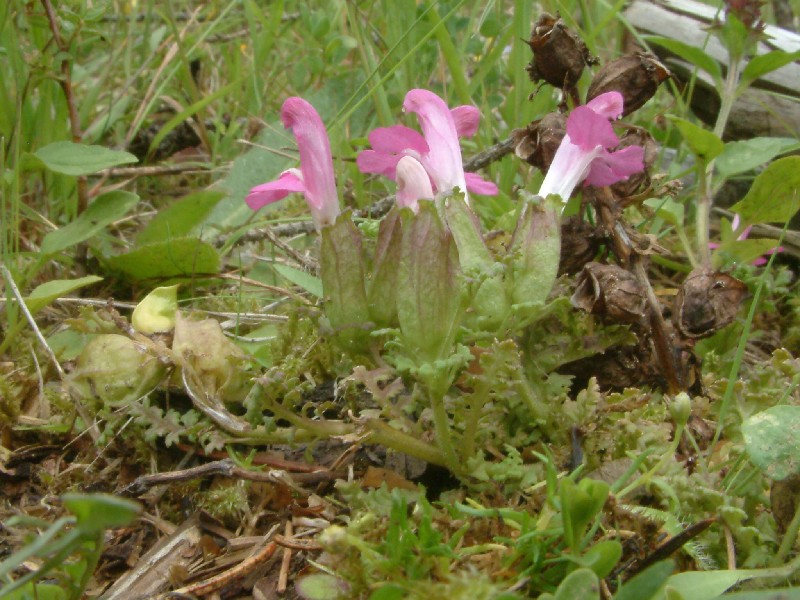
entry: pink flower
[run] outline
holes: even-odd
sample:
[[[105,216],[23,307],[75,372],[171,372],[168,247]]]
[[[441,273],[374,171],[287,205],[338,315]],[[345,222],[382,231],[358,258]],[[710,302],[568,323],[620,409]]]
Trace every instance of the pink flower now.
[[[567,131],[548,170],[539,192],[540,196],[545,197],[551,194],[557,194],[566,202],[577,184],[585,179],[585,185],[606,186],[622,180],[644,168],[643,160],[644,150],[638,146],[629,146],[612,153],[606,149],[618,146],[619,142],[609,120],[618,118],[622,114],[623,98],[618,92],[607,92],[596,97],[585,105],[576,107],[569,115],[566,126]]]
[[[768,262],[767,256],[785,251],[782,246],[778,246],[767,251],[766,255],[756,258],[750,263],[755,266],[762,266]],[[738,214],[734,214],[733,220],[731,222],[731,230],[733,234],[739,229],[740,223],[740,217]],[[747,239],[753,226],[749,224],[736,239],[740,241]],[[720,243],[711,242],[707,245],[712,249],[715,249],[719,247]]]
[[[417,114],[422,133],[401,125],[375,129],[368,136],[372,149],[361,152],[356,160],[361,172],[379,174],[396,179],[398,163],[404,156],[415,158],[428,174],[434,189],[438,195],[446,195],[456,188],[465,193],[471,191],[478,194],[493,195],[498,191],[496,185],[475,174],[464,172],[458,137],[471,136],[477,131],[480,115],[475,106],[460,106],[451,110],[439,96],[427,90],[413,89],[406,94],[403,109]]]
[[[340,211],[335,182],[333,164],[329,141],[326,129],[319,115],[310,103],[299,97],[290,97],[284,103],[281,110],[281,119],[287,129],[291,129],[296,139],[300,157],[300,168],[287,169],[276,180],[254,187],[249,193],[246,199],[248,206],[254,210],[282,199],[292,192],[303,192],[317,230],[334,222]]]
[[[434,195],[429,176],[420,162],[411,156],[403,156],[396,164],[396,179],[397,185],[396,200],[399,207],[410,207],[414,213],[418,213],[418,201],[422,199],[433,199]]]

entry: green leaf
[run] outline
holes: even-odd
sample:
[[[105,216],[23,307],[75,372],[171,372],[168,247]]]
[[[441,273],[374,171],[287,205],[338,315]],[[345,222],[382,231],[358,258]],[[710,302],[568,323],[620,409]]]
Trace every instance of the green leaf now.
[[[171,331],[175,326],[177,307],[177,293],[178,285],[159,287],[153,290],[141,301],[136,306],[131,317],[131,322],[135,330],[147,335],[162,332]]]
[[[0,589],[3,594],[4,600],[30,600],[35,598],[37,600],[68,600],[67,592],[59,585],[44,583],[28,582],[24,586],[9,593],[4,589]]]
[[[564,578],[553,596],[554,600],[568,600],[583,599],[590,600],[594,598],[600,598],[599,582],[598,577],[591,569],[585,568],[581,568],[572,572]]]
[[[194,238],[178,238],[139,247],[125,254],[107,258],[106,261],[110,267],[135,280],[140,280],[160,278],[189,277],[198,274],[214,274],[219,271],[220,259],[218,252],[213,246]]]
[[[751,139],[726,143],[722,154],[718,156],[715,162],[716,168],[720,175],[727,178],[737,174],[747,172],[768,162],[780,154],[796,149],[799,140],[792,138],[757,137]]]
[[[721,82],[721,70],[719,64],[716,60],[701,49],[677,40],[669,38],[657,36],[643,36],[647,42],[661,46],[670,52],[696,66],[706,72],[713,77],[716,82]]]
[[[697,158],[703,162],[707,162],[713,159],[722,153],[724,149],[724,145],[721,139],[713,133],[686,120],[675,116],[671,115],[667,117],[675,124],[691,151]]]
[[[79,144],[67,141],[61,141],[52,143],[36,151],[33,155],[49,170],[66,175],[77,176],[87,175],[120,165],[138,162],[138,160],[134,155],[124,151],[114,150],[96,145]]]
[[[323,288],[322,281],[317,277],[306,272],[281,263],[273,263],[272,267],[279,275],[318,298],[323,298]]]
[[[738,213],[746,224],[753,224],[775,222],[783,223],[791,219],[800,207],[800,156],[792,156],[779,159],[773,162],[756,177],[750,189],[744,198],[730,209]]]
[[[77,517],[77,525],[85,531],[94,532],[105,529],[125,526],[130,523],[138,516],[142,509],[141,505],[136,502],[127,499],[106,494],[91,494],[69,493],[62,496],[63,504]]]
[[[201,191],[184,197],[174,202],[160,211],[136,237],[137,245],[143,245],[166,240],[171,238],[186,237],[201,225],[224,195],[223,193],[214,191]]]
[[[581,566],[592,570],[598,577],[603,578],[607,576],[622,556],[623,549],[621,543],[615,540],[605,540],[597,543],[590,548],[581,556],[577,557],[567,556],[570,560],[572,560]]]
[[[614,596],[614,600],[650,600],[656,597],[669,578],[673,570],[675,565],[673,560],[668,559],[654,564],[625,583],[621,587]]]
[[[769,239],[753,239],[737,240],[733,239],[723,243],[714,251],[715,267],[719,261],[720,265],[724,263],[735,262],[742,264],[750,263],[760,257],[767,255],[769,251],[778,246],[778,241]]]
[[[767,590],[737,592],[723,595],[722,600],[800,600],[800,588],[783,588]]]
[[[337,600],[342,597],[348,588],[347,584],[341,579],[326,573],[315,573],[298,579],[295,585],[296,592],[302,598],[306,600]]]
[[[89,205],[87,209],[72,222],[57,230],[51,232],[46,235],[42,243],[41,251],[43,255],[52,255],[88,239],[104,229],[108,225],[124,216],[138,203],[139,199],[138,195],[125,191],[117,190],[99,196]]]
[[[742,71],[737,92],[740,93],[754,81],[765,75],[797,60],[800,59],[800,51],[790,53],[782,50],[774,50],[767,53],[753,57]]]
[[[75,290],[102,280],[102,277],[92,275],[72,280],[52,280],[37,286],[25,300],[25,304],[33,315],[47,306],[57,298],[65,295]]]
[[[398,585],[394,584],[386,584],[377,589],[369,596],[369,600],[402,600],[407,597],[407,591]]]
[[[644,204],[656,211],[657,216],[665,221],[669,224],[674,226],[683,227],[685,212],[685,208],[683,204],[668,197],[663,198],[651,198],[644,201]]]
[[[747,451],[753,463],[757,466],[769,477],[774,480],[782,480],[800,471],[800,406],[776,406],[751,416],[741,427]]]

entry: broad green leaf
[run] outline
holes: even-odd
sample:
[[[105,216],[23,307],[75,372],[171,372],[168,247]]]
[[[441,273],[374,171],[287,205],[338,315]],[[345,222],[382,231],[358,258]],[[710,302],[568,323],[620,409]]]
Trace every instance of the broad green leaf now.
[[[708,162],[721,154],[724,149],[724,145],[721,139],[713,133],[686,120],[675,116],[667,117],[675,124],[693,154],[703,162]]]
[[[582,599],[591,600],[600,598],[600,592],[598,576],[591,569],[585,568],[581,568],[572,572],[564,578],[553,596],[554,600],[569,600]]]
[[[679,573],[671,576],[667,581],[667,586],[679,592],[685,600],[709,600],[716,599],[727,590],[741,582],[754,579],[786,578],[791,576],[800,565],[796,557],[792,562],[779,567],[759,569],[722,570],[714,571],[691,571]],[[728,598],[727,594],[720,598]]]
[[[95,531],[124,526],[128,524],[136,518],[142,509],[141,505],[134,501],[108,494],[91,494],[69,493],[62,496],[63,504],[77,517],[77,525],[81,528],[88,531]]]
[[[778,589],[737,592],[723,595],[721,600],[800,600],[800,588],[782,588]]]
[[[773,407],[752,416],[741,426],[747,451],[753,463],[757,466],[769,477],[774,480],[782,480],[800,471],[800,407],[783,405]]]
[[[405,589],[398,585],[389,583],[382,586],[376,590],[369,596],[369,600],[402,600],[407,597],[408,593]]]
[[[298,579],[295,584],[295,588],[299,596],[306,600],[337,600],[343,596],[348,590],[349,586],[341,579],[326,573],[315,573]]]
[[[774,50],[762,55],[756,56],[749,60],[741,75],[739,83],[739,92],[743,91],[752,82],[765,75],[797,60],[800,59],[800,51],[790,53],[780,50]]]
[[[118,271],[135,280],[182,277],[188,277],[199,274],[205,275],[218,273],[220,266],[220,258],[216,249],[209,244],[194,238],[178,238],[142,246],[122,255],[107,258],[106,261],[111,268]]]
[[[67,141],[61,141],[52,143],[36,151],[33,155],[49,170],[66,175],[79,176],[95,173],[116,166],[138,162],[138,160],[134,155],[124,151],[114,150],[102,146],[94,145],[79,144]]]
[[[720,262],[736,262],[742,264],[750,263],[758,258],[767,255],[774,248],[778,246],[778,241],[769,239],[747,239],[743,240],[730,240],[720,245],[714,252],[714,257],[719,259]],[[718,266],[715,261],[715,266]]]
[[[160,211],[137,236],[136,240],[138,245],[164,241],[173,238],[186,237],[201,225],[212,211],[218,202],[224,197],[223,193],[215,191],[201,191],[184,197],[174,202]]]
[[[658,596],[671,574],[675,565],[673,560],[669,559],[654,564],[628,581],[623,584],[614,596],[614,600],[650,600]]]
[[[681,58],[696,66],[710,75],[717,81],[721,81],[721,70],[719,64],[716,60],[701,49],[677,40],[669,38],[657,36],[644,36],[644,39],[649,43],[655,44],[662,47]]]
[[[102,280],[102,277],[92,275],[72,280],[52,280],[37,286],[25,300],[25,304],[33,315],[47,306],[57,298],[65,295],[75,290]]]
[[[9,593],[4,589],[0,589],[4,600],[30,600],[35,598],[37,600],[67,600],[69,597],[66,592],[61,586],[47,583],[28,582],[24,586]]]
[[[798,140],[791,138],[757,137],[751,139],[726,143],[723,152],[716,158],[715,165],[720,175],[727,178],[737,174],[747,172],[768,162],[780,154],[790,151],[798,146]]]
[[[791,156],[778,159],[765,168],[755,179],[750,189],[744,198],[733,206],[731,210],[738,213],[746,224],[752,224],[776,222],[782,223],[791,219],[800,207],[800,156]]]
[[[55,254],[84,241],[101,231],[110,224],[126,215],[139,202],[139,197],[135,194],[126,191],[116,190],[102,195],[95,199],[82,214],[78,216],[75,220],[61,228],[47,234],[42,243],[41,251],[43,255]]]
[[[571,558],[581,566],[590,569],[599,577],[603,578],[607,576],[622,556],[623,549],[621,544],[616,540],[604,540],[595,544],[586,551],[582,556]]]
[[[322,281],[317,277],[306,272],[284,264],[278,263],[273,263],[272,266],[277,273],[292,283],[297,285],[318,298],[323,298],[323,290]]]
[[[175,326],[177,307],[178,309],[177,294],[178,285],[159,287],[151,291],[144,299],[139,302],[132,313],[131,320],[134,329],[144,334],[149,335],[160,332],[171,331]]]

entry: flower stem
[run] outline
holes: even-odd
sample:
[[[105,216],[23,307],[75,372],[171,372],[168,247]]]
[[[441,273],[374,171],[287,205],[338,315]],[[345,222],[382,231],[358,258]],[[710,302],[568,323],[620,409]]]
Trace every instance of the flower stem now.
[[[698,186],[698,201],[696,221],[698,250],[698,255],[703,265],[710,266],[711,262],[711,254],[709,246],[709,232],[710,214],[713,202],[712,178],[715,161],[711,159],[705,164],[705,169],[700,172],[700,180]],[[720,92],[720,108],[713,132],[721,140],[734,103],[737,97],[736,92],[740,77],[739,56],[730,55],[728,69],[723,88]]]
[[[453,474],[458,475],[463,472],[462,467],[456,456],[454,446],[452,441],[449,420],[445,406],[445,395],[431,394],[430,400],[433,412],[435,433],[437,443],[446,460],[447,466]]]

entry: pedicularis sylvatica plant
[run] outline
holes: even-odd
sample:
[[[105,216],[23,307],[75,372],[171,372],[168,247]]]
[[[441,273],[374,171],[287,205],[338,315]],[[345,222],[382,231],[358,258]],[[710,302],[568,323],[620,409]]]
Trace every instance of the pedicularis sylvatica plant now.
[[[470,348],[483,339],[515,337],[541,315],[557,275],[560,255],[560,212],[578,183],[608,186],[644,169],[643,148],[632,145],[610,152],[620,144],[611,123],[623,113],[623,96],[611,90],[570,111],[564,135],[538,194],[526,199],[505,254],[495,256],[486,245],[470,195],[496,195],[496,185],[464,170],[458,137],[473,135],[481,118],[475,106],[460,106],[452,109],[434,92],[413,88],[405,97],[404,110],[417,116],[422,133],[403,125],[376,129],[368,135],[372,149],[361,151],[356,162],[363,172],[383,175],[397,182],[396,205],[382,220],[375,241],[368,244],[348,212],[340,213],[332,158],[326,129],[314,108],[302,98],[287,98],[280,113],[284,124],[296,136],[301,166],[285,171],[275,180],[252,189],[246,201],[255,210],[295,192],[303,193],[320,237],[320,273],[324,290],[324,312],[337,343],[352,355],[378,353],[419,385],[432,410],[436,446],[443,463],[456,474],[467,474],[472,455],[463,455],[463,449],[476,450],[474,440],[459,439],[464,424],[454,422],[461,411],[447,411],[448,394],[462,370],[475,358]]]

